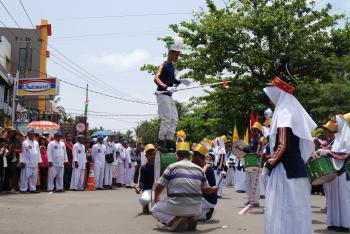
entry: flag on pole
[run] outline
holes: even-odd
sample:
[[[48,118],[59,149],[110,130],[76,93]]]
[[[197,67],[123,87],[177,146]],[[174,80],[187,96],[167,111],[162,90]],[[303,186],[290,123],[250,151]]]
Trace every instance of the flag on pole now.
[[[251,110],[250,115],[250,130],[252,128],[255,123],[255,120],[253,112]]]
[[[247,128],[245,135],[244,140],[246,144],[249,144],[249,129]]]
[[[238,131],[235,123],[234,129],[232,141],[234,143],[238,141],[239,139]]]

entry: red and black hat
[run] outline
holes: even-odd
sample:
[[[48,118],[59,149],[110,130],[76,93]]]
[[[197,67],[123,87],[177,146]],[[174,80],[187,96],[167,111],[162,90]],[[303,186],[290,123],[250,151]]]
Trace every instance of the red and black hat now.
[[[288,66],[288,59],[282,59],[282,64],[275,72],[275,76],[272,82],[273,85],[288,93],[293,94],[297,85],[297,83],[293,78],[291,74],[290,70]]]

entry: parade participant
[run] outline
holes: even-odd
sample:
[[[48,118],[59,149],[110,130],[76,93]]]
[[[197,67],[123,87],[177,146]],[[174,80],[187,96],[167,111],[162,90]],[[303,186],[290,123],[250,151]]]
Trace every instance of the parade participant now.
[[[270,146],[272,157],[265,165],[270,174],[267,187],[265,211],[265,234],[308,234],[312,233],[311,204],[310,183],[307,174],[305,163],[309,158],[314,150],[313,140],[311,133],[317,126],[306,111],[292,94],[294,91],[296,83],[290,74],[286,62],[284,62],[272,82],[273,86],[265,87],[264,91],[271,101],[275,109],[272,119],[270,134]]]
[[[29,191],[32,192],[40,192],[36,190],[37,175],[37,171],[39,163],[42,162],[39,146],[38,142],[35,139],[34,130],[30,130],[29,132],[28,130],[28,138],[22,144],[22,152],[20,155],[20,162],[22,170],[21,171],[20,188],[20,192],[23,193],[27,192],[28,186],[28,180],[29,182]]]
[[[246,172],[246,176],[245,180],[247,196],[247,202],[245,205],[251,204],[255,207],[259,207],[260,206],[259,202],[260,198],[260,192],[259,175],[259,171],[255,171],[257,172]],[[262,153],[263,143],[260,138],[262,137],[263,124],[259,123],[260,122],[255,122],[251,130],[253,134],[253,139],[250,141],[249,148],[250,153],[257,153],[260,159],[262,157]]]
[[[180,79],[176,77],[176,73],[175,64],[178,60],[182,47],[183,43],[183,39],[178,37],[175,38],[167,38],[166,43],[167,43],[168,53],[167,61],[166,61],[159,66],[154,81],[157,86],[157,91],[163,92],[165,93],[160,93],[156,96],[158,107],[158,112],[160,119],[161,123],[160,124],[158,145],[162,151],[173,151],[175,148],[175,143],[173,140],[177,125],[178,119],[178,115],[176,107],[175,102],[172,97],[172,95],[177,89],[173,86],[182,83],[189,86],[190,82],[186,79]]]
[[[63,192],[63,180],[64,168],[64,164],[68,163],[67,153],[65,143],[61,141],[61,132],[57,130],[54,134],[54,139],[48,144],[48,148],[47,150],[49,167],[48,178],[48,189],[47,187],[48,192],[52,192],[54,188],[54,179],[55,181],[55,188],[57,192]]]
[[[185,132],[182,130],[181,130],[176,133],[177,137],[176,143],[180,142],[184,142],[186,138],[187,137]]]
[[[5,139],[1,138],[0,139],[0,192],[4,191],[4,184],[5,170],[7,166],[7,161],[6,156],[7,156],[9,152],[7,148],[5,143]]]
[[[141,147],[142,150],[140,154],[140,165],[142,166],[147,164],[147,160],[145,150],[144,152],[144,147],[142,144]]]
[[[245,193],[247,189],[246,186],[245,182],[246,180],[246,173],[244,167],[240,158],[236,157],[235,167],[234,182],[234,189],[235,189],[237,193]]]
[[[48,159],[46,145],[46,139],[45,137],[41,137],[40,139],[39,137],[39,144],[42,161],[39,165],[40,175],[40,187],[42,191],[46,191],[47,187],[48,173],[49,164],[48,166]]]
[[[126,140],[122,140],[120,144],[119,142],[117,145],[118,154],[119,154],[118,158],[117,177],[117,187],[121,187],[125,185],[126,165],[126,150],[128,146],[128,142]]]
[[[226,150],[225,143],[227,143],[227,137],[224,135],[220,137],[215,138],[214,145],[216,145],[215,150],[215,165],[214,170],[215,168],[216,181],[217,183],[222,180],[223,180],[223,173],[225,168],[226,156]],[[217,185],[219,189],[218,193],[217,194],[218,198],[221,198],[223,195],[223,183],[220,183],[220,185]]]
[[[92,145],[90,141],[90,139],[86,139],[86,141],[84,143],[86,155],[87,160],[85,174],[85,178],[84,183],[85,189],[87,184],[87,179],[89,176],[90,167],[90,163],[92,163]]]
[[[127,165],[126,169],[126,173],[125,180],[126,188],[132,188],[132,185],[134,177],[136,164],[136,155],[133,146],[130,144],[129,144],[126,150],[126,160],[125,160]]]
[[[138,194],[142,193],[140,198],[139,199],[140,204],[142,205],[143,211],[144,214],[148,214],[150,213],[149,208],[149,203],[151,202],[152,194],[152,189],[154,181],[154,163],[156,152],[156,150],[153,144],[147,144],[144,149],[146,159],[147,157],[147,162],[146,164],[141,166],[140,171],[139,181],[137,187],[135,187],[135,192]]]
[[[116,152],[117,150],[116,145],[114,142],[114,136],[111,135],[106,138],[105,140],[106,152],[105,160],[104,173],[104,188],[107,189],[112,189],[112,180],[113,166],[114,164],[117,160],[116,156]]]
[[[8,133],[9,141],[6,141],[6,144],[10,152],[8,156],[7,157],[7,165],[8,165],[5,171],[5,184],[7,184],[8,188],[11,192],[15,192],[19,191],[19,184],[21,172],[20,161],[19,163],[20,155],[21,151],[22,153],[22,143],[23,143],[25,139],[24,135],[17,131],[12,131],[11,129]]]
[[[103,189],[104,169],[105,163],[106,147],[103,142],[104,139],[102,135],[97,136],[97,143],[93,146],[92,151],[92,158],[94,166],[94,173],[95,185],[96,189],[101,190]]]
[[[84,143],[84,139],[85,139],[84,135],[77,135],[77,142],[74,144],[72,152],[73,158],[73,166],[74,166],[71,179],[70,189],[74,190],[75,191],[82,191],[84,187],[84,176],[86,165],[87,160],[85,148]]]
[[[70,188],[72,173],[73,168],[72,163],[73,154],[72,156],[73,142],[73,138],[72,133],[68,132],[65,135],[64,143],[66,147],[68,161],[69,162],[64,165],[64,189],[68,190]]]
[[[204,145],[200,143],[196,147],[193,151],[193,155],[192,162],[193,163],[201,167],[205,173],[207,181],[208,181],[209,185],[213,187],[216,186],[215,174],[213,168],[209,165],[211,164],[206,164],[206,155],[207,155],[209,151],[208,150]],[[213,214],[215,206],[217,203],[217,193],[214,193],[210,194],[203,194],[202,203],[202,211],[197,214],[196,216],[198,220],[210,220]]]
[[[195,216],[202,211],[201,207],[202,199],[202,193],[206,193],[209,194],[217,192],[218,188],[209,186],[202,168],[190,162],[190,145],[186,142],[179,142],[176,146],[177,161],[167,167],[158,182],[155,191],[155,204],[152,209],[152,215],[160,221],[160,222],[169,226],[171,231],[175,231],[196,230],[197,222]],[[160,195],[166,187],[167,192],[167,196],[164,200],[160,200]]]
[[[233,152],[228,152],[226,163],[227,170],[226,181],[226,186],[233,187],[234,187],[234,183],[235,177],[234,179],[235,169],[235,163],[236,157],[231,153]]]
[[[346,173],[344,168],[345,164],[349,161],[350,147],[350,113],[344,115],[337,115],[336,119],[338,126],[338,131],[335,135],[335,139],[331,149],[326,149],[327,154],[332,158],[333,163],[338,171],[338,177],[337,177],[326,185],[327,189],[326,193],[327,197],[327,224],[329,230],[334,230],[340,232],[349,232],[350,222],[350,178]]]

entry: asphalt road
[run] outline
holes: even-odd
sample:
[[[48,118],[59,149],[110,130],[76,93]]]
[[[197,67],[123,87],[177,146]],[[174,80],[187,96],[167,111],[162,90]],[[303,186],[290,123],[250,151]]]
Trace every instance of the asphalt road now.
[[[44,234],[65,233],[80,234],[105,233],[132,234],[165,233],[168,231],[150,215],[140,215],[141,208],[137,200],[137,196],[132,189],[126,189],[125,188],[109,191],[94,191],[57,193],[51,194],[46,193],[34,194],[24,194],[0,195],[0,234]],[[233,192],[233,188],[225,188],[225,193],[224,198],[219,200],[216,212],[212,221],[207,223],[199,223],[197,233],[213,233],[217,234],[226,233],[263,234],[264,218],[262,208],[255,208],[251,213],[244,215],[237,214],[245,200],[245,195]],[[325,201],[323,196],[312,196],[313,225],[315,233],[334,233],[328,230],[327,232],[325,223],[326,215],[320,212],[320,208],[324,205]],[[264,200],[261,203],[263,206]]]

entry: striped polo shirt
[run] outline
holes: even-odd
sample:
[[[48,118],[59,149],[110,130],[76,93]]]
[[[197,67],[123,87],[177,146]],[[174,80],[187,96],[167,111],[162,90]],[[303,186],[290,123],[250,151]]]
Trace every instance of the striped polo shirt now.
[[[167,167],[157,183],[167,188],[167,193],[168,195],[166,199],[167,203],[167,207],[166,212],[170,214],[178,216],[181,215],[193,215],[201,212],[202,188],[208,188],[209,186],[204,172],[201,167],[194,164],[188,160],[183,160],[172,164]]]

